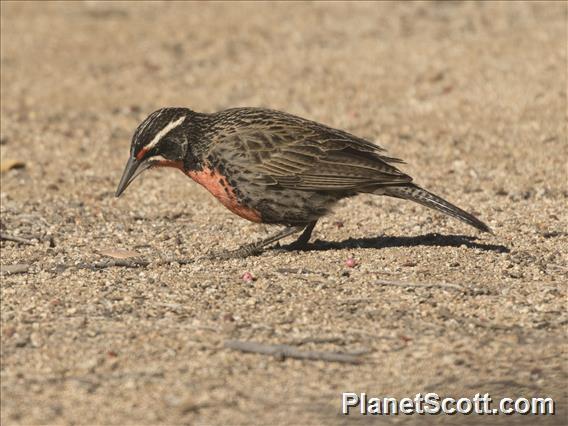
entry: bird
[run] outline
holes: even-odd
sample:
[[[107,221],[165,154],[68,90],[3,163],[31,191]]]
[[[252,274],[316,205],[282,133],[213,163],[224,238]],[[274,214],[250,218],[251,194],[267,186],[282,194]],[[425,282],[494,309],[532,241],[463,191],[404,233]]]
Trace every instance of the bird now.
[[[221,258],[245,257],[262,253],[267,247],[288,236],[302,232],[295,242],[287,246],[291,250],[305,248],[319,219],[328,214],[339,200],[362,194],[374,194],[412,201],[446,214],[484,232],[492,233],[491,229],[476,217],[414,183],[412,177],[396,167],[405,161],[387,155],[385,150],[375,143],[338,129],[285,112],[259,107],[236,107],[213,113],[200,113],[184,107],[165,107],[152,112],[136,129],[132,137],[130,154],[115,195],[119,197],[135,178],[146,170],[157,167],[169,167],[178,169],[206,189],[231,212],[251,222],[284,226],[278,232],[258,241],[245,244],[235,250],[218,253]]]

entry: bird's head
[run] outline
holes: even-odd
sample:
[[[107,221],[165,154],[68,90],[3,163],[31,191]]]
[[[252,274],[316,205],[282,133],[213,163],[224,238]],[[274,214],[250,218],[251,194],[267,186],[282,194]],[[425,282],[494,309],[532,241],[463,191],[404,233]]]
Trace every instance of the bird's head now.
[[[132,181],[144,171],[153,167],[176,167],[182,169],[189,147],[189,135],[188,129],[191,119],[192,111],[186,108],[162,108],[152,113],[138,126],[132,138],[130,155],[115,195],[119,197]]]

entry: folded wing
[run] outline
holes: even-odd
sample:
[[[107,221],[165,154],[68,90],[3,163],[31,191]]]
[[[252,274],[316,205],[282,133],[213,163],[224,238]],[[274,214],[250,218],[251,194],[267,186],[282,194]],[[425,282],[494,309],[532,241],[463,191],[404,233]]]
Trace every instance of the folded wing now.
[[[396,168],[392,163],[402,163],[401,160],[383,155],[384,150],[375,144],[342,131],[330,128],[301,118],[282,113],[271,120],[239,127],[239,131],[222,134],[213,146],[212,155],[221,145],[225,154],[231,152],[231,163],[236,166],[240,164],[248,169],[246,172],[250,179],[262,180],[265,185],[310,191],[353,191],[362,192],[379,187],[411,182],[412,178]]]

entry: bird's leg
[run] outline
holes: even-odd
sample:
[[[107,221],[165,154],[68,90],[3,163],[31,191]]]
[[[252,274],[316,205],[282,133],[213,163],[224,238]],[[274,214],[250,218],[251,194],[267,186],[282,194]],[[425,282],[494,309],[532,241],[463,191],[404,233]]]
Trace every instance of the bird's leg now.
[[[285,248],[288,250],[301,250],[305,248],[311,237],[312,232],[315,226],[316,226],[317,220],[309,223],[304,229],[303,233],[299,236],[297,240],[290,244]]]
[[[247,244],[244,245],[233,251],[224,251],[219,253],[215,253],[210,257],[219,259],[240,258],[244,258],[253,255],[258,255],[262,253],[265,247],[279,240],[302,230],[302,226],[290,226],[292,227],[287,227],[281,230],[277,233],[262,240]]]

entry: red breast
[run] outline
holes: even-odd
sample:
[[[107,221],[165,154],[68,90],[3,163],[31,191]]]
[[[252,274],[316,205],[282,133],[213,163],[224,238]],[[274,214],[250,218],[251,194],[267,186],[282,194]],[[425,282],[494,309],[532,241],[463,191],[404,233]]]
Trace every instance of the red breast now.
[[[233,189],[227,181],[227,179],[215,169],[204,168],[202,171],[188,171],[186,174],[209,191],[214,196],[227,208],[234,213],[250,221],[258,223],[263,222],[259,212],[240,203]]]
[[[237,196],[225,177],[216,170],[205,167],[200,171],[185,171],[183,167],[183,163],[179,161],[162,160],[157,163],[156,167],[171,167],[180,169],[188,176],[205,188],[227,208],[232,212],[250,221],[258,223],[262,223],[262,218],[259,212],[240,203]]]

